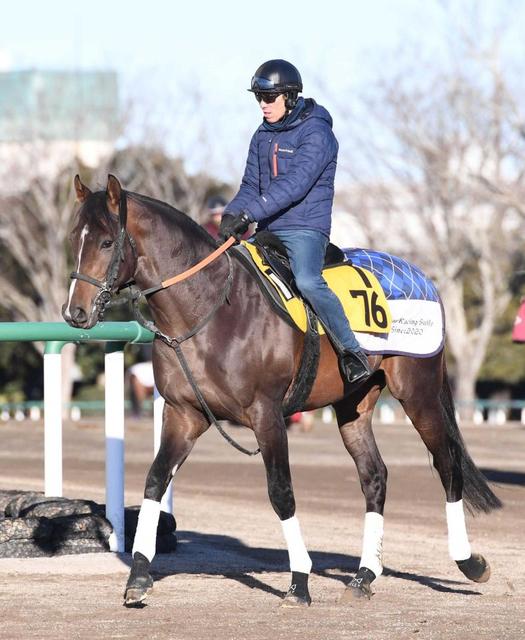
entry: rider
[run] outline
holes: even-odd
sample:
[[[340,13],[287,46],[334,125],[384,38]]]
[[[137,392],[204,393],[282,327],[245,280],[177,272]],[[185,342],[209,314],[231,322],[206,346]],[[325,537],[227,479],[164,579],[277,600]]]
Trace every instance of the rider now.
[[[224,240],[233,235],[239,238],[254,220],[258,223],[258,230],[267,229],[277,236],[286,248],[297,287],[329,331],[338,353],[341,370],[346,379],[352,383],[363,382],[371,373],[367,358],[360,347],[346,317],[341,303],[328,286],[321,273],[330,233],[338,143],[332,131],[332,119],[328,111],[313,100],[297,96],[302,90],[302,80],[297,68],[285,60],[277,59],[263,63],[254,74],[249,91],[253,92],[263,114],[263,121],[251,139],[245,172],[238,193],[226,207],[219,233]]]

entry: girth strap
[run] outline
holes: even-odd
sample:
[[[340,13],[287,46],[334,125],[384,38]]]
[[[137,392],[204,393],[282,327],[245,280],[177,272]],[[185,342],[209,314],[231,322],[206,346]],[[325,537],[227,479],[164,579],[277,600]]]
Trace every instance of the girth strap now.
[[[289,390],[283,401],[283,416],[289,416],[298,411],[301,410],[311,391],[317,375],[318,368],[320,357],[320,338],[317,326],[317,318],[309,305],[305,305],[307,324],[300,365]]]

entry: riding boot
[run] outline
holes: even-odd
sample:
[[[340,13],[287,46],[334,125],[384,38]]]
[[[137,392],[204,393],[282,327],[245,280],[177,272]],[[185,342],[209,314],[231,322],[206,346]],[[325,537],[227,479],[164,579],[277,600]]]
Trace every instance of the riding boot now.
[[[352,385],[363,383],[373,372],[370,366],[367,358],[363,351],[359,350],[353,351],[344,351],[339,358],[339,363],[342,375]]]

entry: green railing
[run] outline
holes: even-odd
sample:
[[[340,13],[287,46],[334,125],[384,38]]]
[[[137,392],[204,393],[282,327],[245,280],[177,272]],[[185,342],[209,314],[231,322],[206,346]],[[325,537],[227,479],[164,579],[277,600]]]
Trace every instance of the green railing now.
[[[73,328],[63,322],[26,323],[0,323],[0,341],[25,342],[45,342],[44,364],[44,488],[47,496],[62,496],[62,373],[61,350],[66,343],[97,342],[106,343],[105,368],[106,375],[105,396],[106,478],[106,514],[113,526],[110,549],[123,552],[124,546],[124,349],[126,343],[147,343],[153,340],[154,334],[146,330],[137,321],[101,323],[88,330]],[[154,442],[160,441],[161,408],[154,411]],[[33,410],[38,403],[31,402],[28,407]],[[17,407],[21,403],[12,403]]]

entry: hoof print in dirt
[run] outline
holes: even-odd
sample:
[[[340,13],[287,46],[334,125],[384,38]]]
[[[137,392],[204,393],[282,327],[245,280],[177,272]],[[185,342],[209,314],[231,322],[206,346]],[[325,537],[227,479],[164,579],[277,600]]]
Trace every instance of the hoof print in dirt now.
[[[105,517],[105,506],[88,500],[47,497],[40,492],[0,491],[0,557],[44,557],[84,553],[96,553],[109,551],[109,539],[113,529],[111,524]],[[175,520],[172,515],[162,512],[159,524],[157,542],[157,553],[170,553],[175,551],[177,543]],[[136,528],[139,507],[134,507],[125,510],[126,542],[126,550],[130,550]]]

